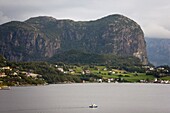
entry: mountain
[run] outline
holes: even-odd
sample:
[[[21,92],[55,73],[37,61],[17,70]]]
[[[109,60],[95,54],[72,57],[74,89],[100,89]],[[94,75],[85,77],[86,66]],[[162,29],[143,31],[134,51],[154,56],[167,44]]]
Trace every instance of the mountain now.
[[[130,19],[122,15],[115,14],[117,15],[110,15],[106,17],[97,20],[91,21],[84,21],[62,20],[58,20],[52,17],[43,16],[31,18],[23,22],[15,21],[10,22],[4,24],[0,26],[0,53],[8,59],[14,61],[30,61],[45,60],[50,58],[62,51],[76,50],[81,51],[88,53],[101,54],[111,54],[125,57],[128,56],[134,56],[140,59],[143,64],[147,64],[147,59],[146,46],[143,32],[141,28],[137,23]]]
[[[156,66],[165,65],[169,65],[170,67],[170,39],[154,38],[145,38],[147,45],[147,52],[148,58],[151,63]]]
[[[110,66],[108,65],[112,66],[122,68],[141,66],[141,63],[139,59],[133,56],[125,57],[121,57],[116,55],[110,54],[99,54],[85,53],[81,51],[71,50],[67,51],[65,51],[57,54],[52,57],[47,61],[52,62],[63,62],[69,64],[76,64],[78,62],[80,64],[89,64],[96,65],[94,64],[101,65],[105,65]]]

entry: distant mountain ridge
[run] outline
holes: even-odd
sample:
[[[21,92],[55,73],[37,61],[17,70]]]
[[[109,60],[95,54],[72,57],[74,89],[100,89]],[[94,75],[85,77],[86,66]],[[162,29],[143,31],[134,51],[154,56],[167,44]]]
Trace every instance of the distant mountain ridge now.
[[[112,54],[120,56],[134,56],[140,59],[143,64],[147,64],[147,59],[146,46],[143,32],[141,28],[137,23],[130,19],[122,15],[115,14],[117,15],[110,15],[106,17],[97,20],[91,21],[82,21],[76,22],[72,20],[58,20],[52,17],[48,17],[44,16],[31,18],[23,22],[15,21],[4,24],[0,26],[0,53],[8,59],[14,61],[30,61],[45,60],[50,58],[56,54],[60,51],[77,50],[89,53],[102,54]]]
[[[169,65],[170,67],[170,39],[154,38],[145,38],[147,45],[147,50],[148,60],[153,64],[156,66],[163,65]]]

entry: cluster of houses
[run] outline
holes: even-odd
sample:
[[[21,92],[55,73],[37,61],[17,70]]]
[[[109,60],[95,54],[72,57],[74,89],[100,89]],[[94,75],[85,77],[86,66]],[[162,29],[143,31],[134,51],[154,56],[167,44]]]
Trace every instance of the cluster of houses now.
[[[60,67],[58,68],[57,69],[57,70],[65,74],[74,74],[75,72],[76,71],[72,69],[68,69],[66,72],[63,68]]]
[[[170,67],[169,69],[164,67],[165,66],[153,67],[147,66],[143,66],[144,69],[146,69],[146,74],[152,74],[157,77],[163,77],[170,76]],[[170,84],[170,81],[168,80],[164,80],[156,78],[155,78],[153,82],[154,83],[155,83]],[[141,80],[141,82],[147,82],[145,80]]]
[[[142,67],[146,69],[146,74],[148,74],[152,73],[153,75],[153,73],[158,74],[156,75],[162,77],[165,76],[170,76],[170,69],[166,69],[166,68],[162,66],[156,67],[155,68],[153,67],[147,66]]]
[[[154,83],[158,83],[165,84],[170,84],[170,81],[168,80],[160,80],[156,78],[155,77]]]
[[[24,75],[24,76],[33,78],[37,79],[38,78],[42,78],[42,75],[31,72],[21,71],[17,70],[17,71],[12,69],[11,67],[7,66],[3,67],[0,67],[0,78],[3,78],[8,76],[13,77],[17,77],[21,78],[20,75]],[[170,70],[169,70],[166,68],[162,67],[158,67],[156,68],[148,66],[144,66],[143,68],[146,69],[146,74],[154,73],[158,74],[158,77],[170,76]],[[118,74],[124,74],[128,73],[126,71],[113,69],[111,70],[107,70],[107,68],[103,68],[102,71],[107,73],[107,75]],[[76,70],[72,69],[72,68],[65,70],[61,67],[58,67],[56,64],[56,69],[60,72],[61,72],[65,74],[71,74],[73,75],[77,73]],[[103,82],[108,82],[108,83],[112,82],[116,82],[119,81],[112,78],[107,78],[109,79],[96,79],[95,81],[100,83]],[[159,83],[168,84],[170,83],[170,81],[166,80],[163,80],[155,78],[156,79],[151,82],[155,83]],[[89,69],[85,69],[83,70],[82,68],[82,71],[78,73],[84,75],[89,75],[93,74]],[[141,83],[146,83],[149,81],[145,80],[140,80]],[[96,69],[98,72],[99,73],[101,74],[101,69]]]
[[[0,73],[0,77],[2,78],[8,76],[6,72],[6,71],[10,71],[8,72],[13,71],[11,70],[13,69],[8,66],[4,67],[1,67],[0,70],[1,70]],[[12,73],[10,74],[14,76],[18,74],[16,72],[12,72],[14,73]]]
[[[16,77],[20,79],[22,79],[20,75],[24,75],[26,77],[30,77],[35,79],[40,78],[42,78],[42,75],[34,73],[22,71],[16,70],[18,71],[14,71],[11,67],[7,66],[5,67],[0,67],[0,78],[4,78],[8,76],[12,77]]]
[[[106,68],[102,68],[104,69],[96,69],[98,72],[99,73],[101,74],[101,70],[105,72],[106,73],[102,73],[102,74],[106,74],[107,72],[108,75],[117,74],[122,74],[123,72],[123,74],[127,72],[123,70],[119,70],[119,71],[115,69],[109,70]],[[105,79],[101,79],[103,78],[99,79],[95,79],[92,81],[100,83],[104,82],[108,82],[109,83],[113,82],[117,83],[118,80],[116,79],[111,78]],[[64,70],[63,68],[59,67],[56,66],[57,70],[65,74],[74,74],[77,72],[73,69]],[[82,75],[88,75],[86,76],[93,74],[93,72],[92,72],[88,69],[82,69],[81,73],[78,73]],[[83,81],[83,83],[85,82],[87,81]]]
[[[156,78],[150,83],[157,83],[166,84],[170,84],[170,81],[168,80],[163,80]],[[140,83],[148,83],[148,81],[146,80],[140,80]]]
[[[73,69],[69,69],[65,71],[63,68],[59,67],[58,66],[57,70],[65,74],[75,74],[77,72]],[[81,74],[84,75],[90,75],[91,73],[91,71],[89,70],[85,70],[81,71]]]
[[[12,76],[16,76],[20,74],[27,76],[25,77],[30,77],[35,78],[42,77],[42,75],[37,74],[23,71],[16,70],[18,71],[13,71],[11,67],[7,66],[5,67],[1,67],[0,70],[1,70],[0,75],[1,78],[8,76],[10,76],[6,73],[7,71],[10,72],[11,77]]]

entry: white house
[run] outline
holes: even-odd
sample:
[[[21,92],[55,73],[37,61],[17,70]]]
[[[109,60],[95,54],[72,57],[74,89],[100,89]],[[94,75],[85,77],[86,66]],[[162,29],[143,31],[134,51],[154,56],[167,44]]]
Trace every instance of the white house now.
[[[8,76],[4,74],[6,73],[0,73],[0,77],[5,77]]]
[[[57,68],[58,71],[63,72],[64,72],[64,69],[62,68]]]
[[[27,73],[27,75],[26,73],[27,77],[33,77],[34,78],[41,77],[43,76],[38,74],[32,73]]]

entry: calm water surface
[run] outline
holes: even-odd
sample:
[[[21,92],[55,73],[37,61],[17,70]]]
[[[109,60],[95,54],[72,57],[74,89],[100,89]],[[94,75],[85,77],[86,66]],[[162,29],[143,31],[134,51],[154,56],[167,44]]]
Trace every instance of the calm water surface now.
[[[61,84],[44,86],[28,87],[14,87],[10,90],[0,90],[0,113],[170,113],[170,85],[156,84],[108,84],[104,83],[100,84],[96,83],[89,84]],[[99,107],[95,109],[88,108],[88,106],[93,103],[97,104]]]

